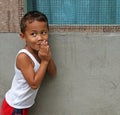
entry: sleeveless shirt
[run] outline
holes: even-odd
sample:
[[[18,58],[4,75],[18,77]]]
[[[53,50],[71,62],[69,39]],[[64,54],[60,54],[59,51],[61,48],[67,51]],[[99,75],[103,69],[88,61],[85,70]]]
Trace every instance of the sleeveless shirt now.
[[[34,102],[38,89],[32,89],[27,82],[24,77],[21,71],[16,67],[16,62],[15,64],[15,74],[13,79],[11,88],[8,91],[5,96],[5,98],[8,104],[13,107],[16,108],[20,109],[27,108],[31,107],[34,103]],[[38,69],[40,65],[33,55],[27,50],[25,49],[21,49],[18,53],[17,55],[21,53],[25,53],[26,54],[31,58],[34,63],[34,71],[36,72]]]

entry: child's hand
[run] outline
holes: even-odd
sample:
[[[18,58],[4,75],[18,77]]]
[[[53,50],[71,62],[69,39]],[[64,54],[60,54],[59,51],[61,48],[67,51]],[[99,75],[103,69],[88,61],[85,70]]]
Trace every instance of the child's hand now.
[[[47,41],[45,41],[45,40],[41,42],[40,49],[38,52],[38,56],[40,57],[41,61],[49,61],[51,57],[51,53],[50,48]]]

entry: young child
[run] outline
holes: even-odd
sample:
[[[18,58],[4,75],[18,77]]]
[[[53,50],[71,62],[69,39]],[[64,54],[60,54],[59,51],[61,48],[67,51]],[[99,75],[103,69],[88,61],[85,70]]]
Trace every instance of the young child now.
[[[24,48],[19,51],[16,57],[15,72],[14,79],[13,77],[12,85],[10,89],[6,94],[4,99],[2,103],[1,109],[1,113],[0,115],[28,115],[28,108],[29,108],[34,104],[34,100],[35,98],[40,85],[47,71],[50,75],[54,76],[56,73],[56,66],[54,62],[52,57],[50,48],[48,44],[48,30],[49,32],[48,20],[46,16],[42,13],[38,11],[31,11],[24,15],[24,16],[21,21],[20,28],[21,28],[21,32],[20,35],[23,41],[25,41],[26,44]]]

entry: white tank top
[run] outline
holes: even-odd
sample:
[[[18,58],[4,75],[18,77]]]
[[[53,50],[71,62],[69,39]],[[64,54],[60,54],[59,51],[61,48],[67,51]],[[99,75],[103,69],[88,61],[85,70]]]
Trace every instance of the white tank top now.
[[[12,85],[10,89],[6,94],[5,97],[8,104],[13,107],[16,108],[20,109],[27,108],[31,107],[34,103],[34,102],[38,89],[34,90],[31,88],[25,79],[20,70],[16,67],[16,62],[15,64],[15,73],[12,83]],[[34,65],[34,69],[35,73],[38,69],[40,65],[33,55],[28,51],[25,49],[23,49],[19,51],[17,55],[23,52],[29,56],[32,60],[33,61],[35,66]]]

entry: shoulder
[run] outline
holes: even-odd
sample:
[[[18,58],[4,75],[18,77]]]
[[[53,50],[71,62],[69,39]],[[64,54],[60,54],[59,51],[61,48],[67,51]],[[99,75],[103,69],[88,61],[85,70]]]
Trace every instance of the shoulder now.
[[[27,61],[31,61],[30,57],[29,57],[26,53],[22,52],[18,54],[16,58],[17,61],[25,61],[23,60]]]
[[[16,65],[18,69],[19,69],[24,66],[31,65],[32,64],[33,65],[34,64],[32,60],[26,53],[22,52],[18,54],[16,58]]]
[[[20,49],[22,50],[19,50],[18,54],[17,52],[16,60],[25,60],[28,61],[26,60],[30,61],[30,53],[25,49]]]

